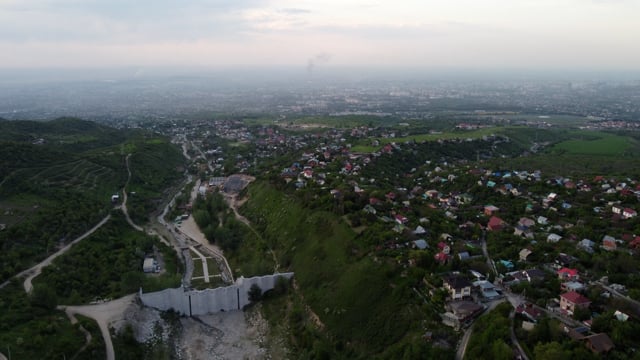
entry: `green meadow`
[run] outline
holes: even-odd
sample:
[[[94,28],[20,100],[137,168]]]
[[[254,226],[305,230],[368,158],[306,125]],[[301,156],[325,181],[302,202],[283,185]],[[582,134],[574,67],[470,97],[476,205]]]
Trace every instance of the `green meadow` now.
[[[627,152],[635,145],[636,141],[630,137],[611,134],[600,132],[587,132],[581,131],[573,134],[578,139],[573,139],[560,142],[553,147],[553,150],[558,151],[571,155],[592,155],[615,156],[622,156]]]

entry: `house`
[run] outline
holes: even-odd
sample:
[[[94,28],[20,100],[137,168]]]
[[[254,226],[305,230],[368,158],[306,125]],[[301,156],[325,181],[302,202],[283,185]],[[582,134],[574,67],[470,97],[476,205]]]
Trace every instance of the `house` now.
[[[499,211],[500,209],[497,207],[493,205],[486,205],[484,208],[484,214],[487,216],[492,216],[494,213]]]
[[[427,190],[424,195],[425,195],[426,199],[427,198],[435,199],[438,198],[439,194],[440,193],[436,190],[432,189],[433,190]]]
[[[526,318],[535,323],[542,318],[544,314],[542,310],[530,303],[525,303],[517,306],[515,310],[516,313]]]
[[[413,243],[417,248],[422,250],[428,248],[428,243],[423,239],[417,239],[419,240],[415,240]]]
[[[397,214],[399,215],[395,215],[395,221],[399,224],[403,225],[407,223],[409,220],[405,216],[401,215]]]
[[[577,259],[571,256],[564,253],[559,253],[555,260],[556,265],[557,263],[558,268],[564,267],[568,267],[569,266],[577,260]]]
[[[624,208],[622,212],[622,218],[625,219],[629,219],[637,216],[637,212],[634,210],[630,208]]]
[[[622,215],[624,208],[618,205],[613,205],[611,209],[612,213],[618,215]]]
[[[517,224],[527,228],[531,227],[535,225],[535,221],[532,219],[525,217],[521,217]]]
[[[590,328],[582,326],[573,328],[566,327],[568,326],[563,326],[564,331],[572,340],[579,341],[583,340],[585,338],[585,334],[589,333],[589,329]]]
[[[547,218],[543,216],[539,216],[537,219],[538,224],[542,225],[546,225],[548,224],[548,220]]]
[[[442,252],[438,252],[435,256],[434,254],[434,258],[438,263],[442,264],[445,264],[448,260],[449,259],[449,255],[441,251]]]
[[[143,266],[143,272],[146,273],[151,273],[155,271],[156,269],[156,263],[154,259],[150,257],[148,257],[144,259]]]
[[[372,205],[368,204],[364,207],[363,211],[367,213],[375,215],[377,212],[377,211]]]
[[[628,321],[629,317],[630,316],[618,310],[616,310],[614,314],[614,317],[619,321],[624,322]]]
[[[508,260],[498,260],[498,264],[499,263],[504,266],[507,270],[511,270],[514,269],[515,266],[512,261]]]
[[[452,275],[444,278],[443,285],[453,300],[463,299],[471,296],[471,283],[466,279],[457,275]]]
[[[447,255],[451,254],[450,253],[450,247],[446,242],[442,241],[438,243],[438,247],[441,252]]]
[[[473,283],[474,288],[476,288],[480,294],[484,299],[492,300],[500,297],[501,295],[496,291],[495,287],[491,282],[484,280],[478,280]]]
[[[526,247],[519,252],[519,257],[521,261],[527,261],[528,256],[533,253],[532,252],[532,251]]]
[[[447,313],[442,314],[443,324],[457,328],[458,328],[465,323],[467,323],[477,315],[481,313],[485,308],[485,307],[474,302],[470,301],[466,301],[453,301],[446,304]]]
[[[578,243],[577,247],[582,249],[583,250],[589,252],[587,253],[592,253],[594,252],[593,247],[595,244],[596,243],[589,239],[587,239],[585,238]]]
[[[427,232],[425,228],[420,225],[419,224],[413,232],[414,234],[419,235],[425,234]]]
[[[442,233],[440,236],[440,240],[445,241],[449,241],[449,242],[453,241],[453,236],[447,233]]]
[[[563,238],[559,235],[554,233],[552,233],[547,236],[547,242],[554,243],[556,243]]]
[[[531,283],[543,281],[546,275],[544,271],[536,269],[529,269],[527,270],[521,270],[509,272],[505,275],[508,275],[502,280],[505,285],[511,286],[519,283],[525,281]]]
[[[580,279],[579,278],[579,274],[577,269],[573,269],[565,267],[564,267],[557,271],[558,277],[561,280],[570,280],[568,281]]]
[[[470,194],[466,193],[464,193],[455,196],[455,200],[459,203],[463,204],[467,204],[471,202],[473,199],[473,198]]]
[[[499,231],[503,229],[506,223],[501,219],[495,216],[492,216],[489,221],[487,227],[488,230],[493,231]]]
[[[585,285],[582,283],[575,281],[569,281],[561,284],[561,290],[564,291],[569,292],[573,291],[578,292],[582,291],[585,289]]]
[[[603,354],[607,353],[613,349],[614,345],[613,341],[609,337],[609,336],[604,333],[599,333],[593,335],[587,336],[583,339],[586,341],[586,347],[594,353],[599,354]]]
[[[617,248],[616,239],[606,234],[603,238],[602,243],[602,247],[604,250],[611,251],[615,251]]]
[[[589,299],[578,293],[574,291],[571,291],[560,295],[560,307],[562,311],[564,311],[572,316],[576,309],[584,309],[588,308],[591,303]]]
[[[519,236],[530,239],[533,239],[535,236],[532,230],[525,226],[521,225],[517,225],[514,229],[514,235]]]

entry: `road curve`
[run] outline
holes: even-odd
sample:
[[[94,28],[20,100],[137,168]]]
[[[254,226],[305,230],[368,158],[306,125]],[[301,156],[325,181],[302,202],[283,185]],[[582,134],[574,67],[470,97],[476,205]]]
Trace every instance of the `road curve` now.
[[[96,321],[100,329],[105,342],[106,354],[106,360],[115,360],[115,352],[109,330],[109,325],[111,322],[124,319],[124,312],[135,300],[137,294],[131,294],[121,298],[101,304],[95,305],[69,306],[59,306],[58,308],[65,311],[69,317],[75,316],[77,314],[92,318]]]

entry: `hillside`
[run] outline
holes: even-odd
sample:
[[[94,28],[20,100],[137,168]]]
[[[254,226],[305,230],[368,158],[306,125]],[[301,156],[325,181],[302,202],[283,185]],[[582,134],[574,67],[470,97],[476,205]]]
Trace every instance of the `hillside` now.
[[[124,159],[127,153],[132,153],[132,179],[130,185],[141,194],[136,198],[134,214],[137,220],[145,218],[138,212],[151,208],[157,195],[181,174],[176,170],[182,163],[181,153],[165,139],[140,131],[123,131],[79,119],[63,118],[48,122],[22,121],[0,121],[0,151],[3,155],[0,159],[0,222],[4,230],[0,231],[0,282],[5,280],[51,253],[74,237],[90,228],[108,213],[113,206],[111,196],[120,192],[124,186],[128,176]]]
[[[421,323],[413,321],[416,314],[423,314],[419,299],[410,290],[415,278],[400,276],[396,262],[381,261],[364,253],[360,247],[360,241],[354,232],[339,218],[330,212],[314,211],[304,208],[296,198],[288,196],[264,181],[251,186],[247,203],[243,211],[254,223],[277,254],[281,270],[288,269],[295,271],[299,292],[287,301],[294,303],[293,307],[278,315],[286,318],[295,335],[294,345],[298,346],[297,350],[308,351],[307,356],[323,356],[357,358],[365,358],[373,355],[384,358],[396,358],[410,348],[425,355],[438,353],[437,349],[430,348],[420,339]],[[308,306],[307,312],[299,310]]]

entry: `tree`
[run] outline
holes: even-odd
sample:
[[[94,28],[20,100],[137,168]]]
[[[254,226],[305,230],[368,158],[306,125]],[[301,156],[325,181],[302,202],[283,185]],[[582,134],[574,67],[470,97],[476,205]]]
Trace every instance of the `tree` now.
[[[45,284],[38,284],[33,287],[30,300],[32,305],[43,308],[48,310],[52,310],[56,308],[58,299],[55,290],[49,286]]]
[[[262,296],[262,289],[256,284],[252,284],[248,292],[249,302],[254,303],[261,300]]]
[[[552,342],[548,343],[540,343],[535,346],[534,350],[535,358],[537,359],[562,360],[570,358],[571,353],[564,349],[560,343],[556,342]]]

